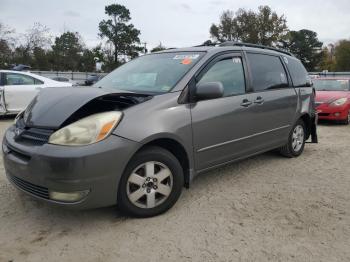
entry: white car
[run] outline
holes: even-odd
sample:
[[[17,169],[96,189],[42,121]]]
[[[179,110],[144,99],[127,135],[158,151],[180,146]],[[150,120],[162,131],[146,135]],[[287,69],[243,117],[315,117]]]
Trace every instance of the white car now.
[[[53,87],[70,87],[73,85],[70,83],[64,83],[56,81],[51,79],[27,72],[6,70],[0,70],[0,115],[11,114],[16,114],[25,109],[31,101],[38,93],[42,88]]]

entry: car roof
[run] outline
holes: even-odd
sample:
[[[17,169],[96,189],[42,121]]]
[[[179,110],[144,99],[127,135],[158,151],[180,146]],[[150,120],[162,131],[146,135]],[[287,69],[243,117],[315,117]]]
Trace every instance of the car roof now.
[[[21,74],[33,77],[46,82],[58,82],[49,78],[38,75],[27,71],[23,71],[9,70],[0,70],[0,73],[12,73]]]
[[[24,71],[10,70],[0,70],[0,72],[7,73],[14,73],[25,74],[29,74],[27,75],[33,74],[28,71]]]

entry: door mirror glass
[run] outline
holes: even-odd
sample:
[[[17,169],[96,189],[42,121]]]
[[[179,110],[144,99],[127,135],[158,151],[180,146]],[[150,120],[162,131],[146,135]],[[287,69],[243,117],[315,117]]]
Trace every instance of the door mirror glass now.
[[[197,84],[195,91],[195,96],[197,101],[202,100],[214,99],[223,97],[224,93],[224,88],[221,82],[204,82],[206,83],[201,83]]]

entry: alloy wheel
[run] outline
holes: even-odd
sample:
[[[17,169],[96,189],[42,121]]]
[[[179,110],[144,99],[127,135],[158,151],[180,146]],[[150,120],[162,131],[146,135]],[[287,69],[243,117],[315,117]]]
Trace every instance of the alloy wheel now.
[[[293,131],[292,138],[292,147],[295,152],[298,152],[302,147],[304,143],[304,129],[301,125],[297,125],[294,129]]]
[[[169,196],[172,191],[173,183],[173,175],[169,168],[164,164],[159,162],[153,161],[149,161],[142,164],[135,168],[129,177],[127,183],[127,190],[126,190],[129,201],[136,206],[142,208],[147,208],[147,209],[156,207],[163,203]]]

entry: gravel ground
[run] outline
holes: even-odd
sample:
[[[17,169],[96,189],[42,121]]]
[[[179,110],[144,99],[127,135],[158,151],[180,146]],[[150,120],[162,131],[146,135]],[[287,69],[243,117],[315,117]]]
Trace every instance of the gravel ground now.
[[[109,208],[87,211],[69,211],[48,206],[16,191],[6,180],[2,163],[0,165],[0,261],[195,261],[350,261],[350,171],[350,127],[338,125],[321,125],[319,129],[320,144],[314,145],[307,145],[302,156],[295,159],[286,159],[274,153],[268,153],[207,173],[195,180],[189,191],[185,190],[175,207],[163,215],[148,219],[133,219],[124,217],[113,208]],[[13,120],[0,120],[0,136]]]

